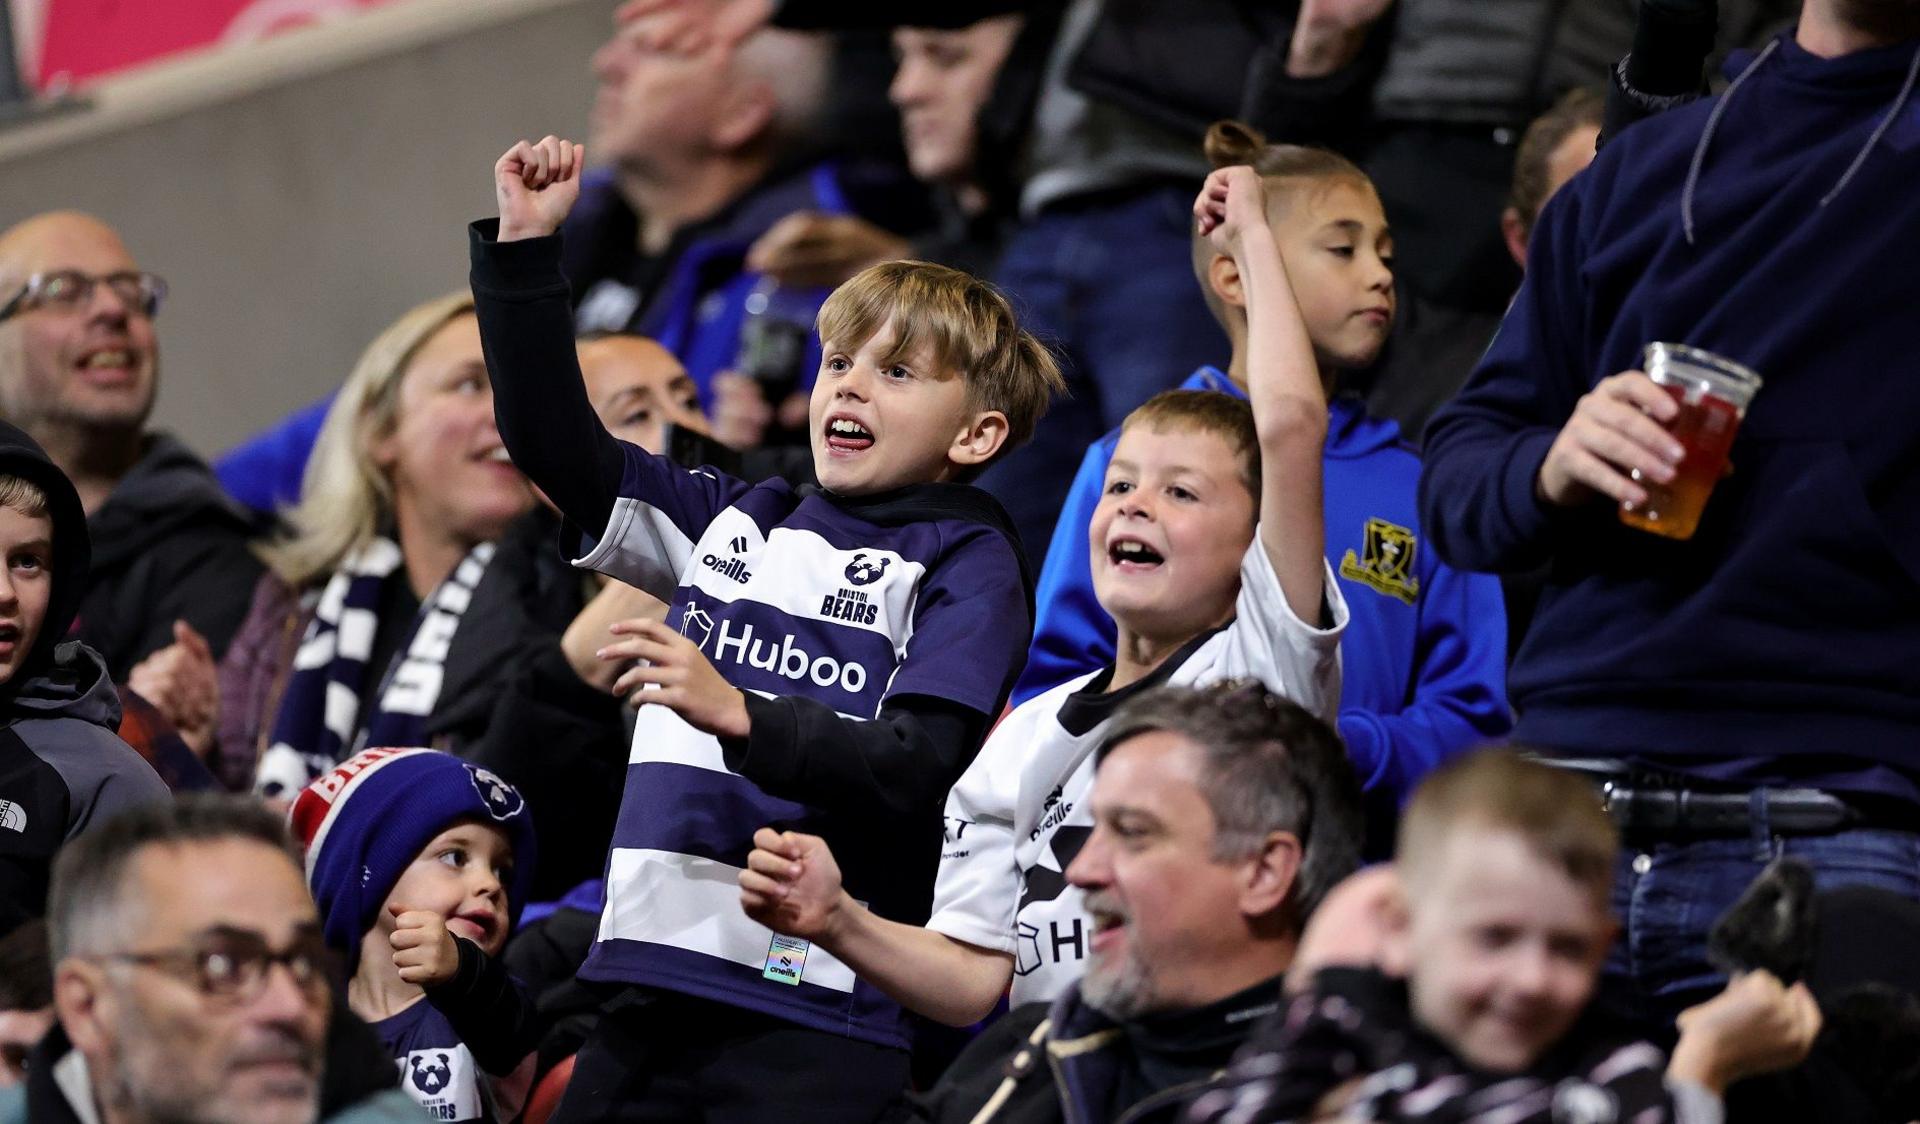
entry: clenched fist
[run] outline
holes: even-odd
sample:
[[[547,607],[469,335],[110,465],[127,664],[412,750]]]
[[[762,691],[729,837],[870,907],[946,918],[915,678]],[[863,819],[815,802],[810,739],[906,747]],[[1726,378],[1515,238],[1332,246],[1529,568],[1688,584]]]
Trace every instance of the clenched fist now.
[[[755,850],[749,855],[747,867],[738,875],[743,909],[750,918],[780,933],[816,942],[831,938],[849,900],[843,889],[841,872],[826,842],[817,836],[762,827],[754,836]]]
[[[430,910],[411,910],[402,905],[391,905],[388,910],[395,918],[395,928],[388,938],[393,951],[393,961],[401,980],[425,988],[447,983],[457,977],[459,962],[459,950],[443,916]]]
[[[577,200],[585,161],[584,146],[549,135],[536,143],[518,142],[495,163],[494,178],[500,219],[498,241],[506,242],[549,235],[558,229]]]

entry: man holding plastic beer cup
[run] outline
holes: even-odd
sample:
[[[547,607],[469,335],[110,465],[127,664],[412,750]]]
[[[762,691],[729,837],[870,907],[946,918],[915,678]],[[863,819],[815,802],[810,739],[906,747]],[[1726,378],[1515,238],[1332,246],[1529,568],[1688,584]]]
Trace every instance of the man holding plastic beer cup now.
[[[1668,1017],[1721,984],[1705,955],[1706,929],[1770,859],[1785,853],[1814,865],[1821,887],[1866,882],[1920,901],[1920,362],[1915,356],[1920,246],[1920,0],[1806,0],[1798,26],[1759,50],[1729,59],[1727,92],[1632,125],[1546,206],[1534,234],[1525,282],[1473,379],[1426,432],[1421,514],[1434,548],[1457,569],[1550,572],[1536,614],[1509,670],[1515,742],[1589,775],[1624,833],[1615,904],[1624,928],[1608,971],[1647,1016]]]

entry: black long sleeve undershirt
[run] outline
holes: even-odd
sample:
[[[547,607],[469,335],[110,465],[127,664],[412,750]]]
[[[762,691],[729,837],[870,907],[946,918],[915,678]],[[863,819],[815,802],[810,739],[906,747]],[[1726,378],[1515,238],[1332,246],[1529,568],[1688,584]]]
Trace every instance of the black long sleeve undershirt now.
[[[588,398],[577,358],[568,283],[560,268],[561,235],[497,242],[497,220],[480,220],[470,226],[471,282],[487,368],[493,389],[496,424],[513,463],[549,497],[571,523],[593,535],[602,533],[616,504],[624,463],[620,443],[605,429]]]
[[[876,812],[904,819],[939,812],[947,793],[972,759],[987,731],[989,716],[959,704],[926,696],[904,695],[888,700],[874,721],[852,720],[813,700],[796,697],[767,698],[747,692],[746,699],[752,727],[747,739],[720,739],[726,765],[773,796],[800,802],[834,814],[870,815]]]

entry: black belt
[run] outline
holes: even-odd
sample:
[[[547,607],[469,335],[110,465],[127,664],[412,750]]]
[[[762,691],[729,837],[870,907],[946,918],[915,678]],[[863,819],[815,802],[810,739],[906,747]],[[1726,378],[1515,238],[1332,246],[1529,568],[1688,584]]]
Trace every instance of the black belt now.
[[[1604,780],[1600,785],[1603,806],[1624,835],[1656,834],[1746,836],[1754,829],[1755,798],[1747,793],[1640,787],[1627,780]],[[1817,788],[1764,789],[1758,801],[1764,805],[1766,826],[1770,834],[1789,835],[1825,834],[1868,824],[1866,815],[1841,797]]]
[[[1595,783],[1604,808],[1624,836],[1737,837],[1750,835],[1755,827],[1756,799],[1752,791],[1716,790],[1697,786],[1699,782],[1678,775],[1611,769],[1598,762],[1544,760],[1582,774]],[[1885,828],[1920,831],[1920,808],[1898,799],[1842,795],[1808,786],[1758,789],[1769,835],[1819,835],[1857,828]]]

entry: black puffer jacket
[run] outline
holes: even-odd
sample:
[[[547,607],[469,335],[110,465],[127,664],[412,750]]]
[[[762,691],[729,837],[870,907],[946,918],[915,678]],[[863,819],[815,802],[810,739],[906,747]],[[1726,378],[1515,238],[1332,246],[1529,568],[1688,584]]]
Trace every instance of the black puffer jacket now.
[[[578,883],[602,875],[625,782],[630,734],[621,700],[580,680],[560,647],[560,638],[587,602],[587,575],[569,565],[562,549],[560,520],[541,506],[509,528],[476,592],[462,638],[472,629],[472,644],[449,655],[448,677],[472,685],[449,702],[433,723],[452,751],[500,775],[522,792],[533,815],[540,859],[532,893],[533,901],[556,900]],[[494,667],[494,674],[466,670],[469,663]]]

